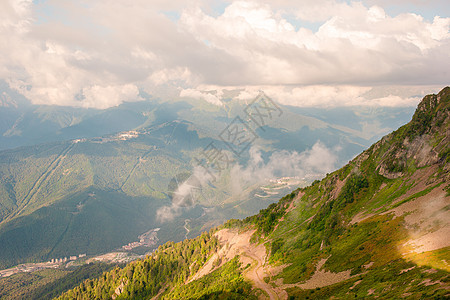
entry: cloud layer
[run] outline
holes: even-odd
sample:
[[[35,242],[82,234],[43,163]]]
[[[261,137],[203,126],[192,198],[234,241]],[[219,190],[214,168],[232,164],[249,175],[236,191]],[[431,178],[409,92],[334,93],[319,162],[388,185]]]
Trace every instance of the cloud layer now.
[[[231,171],[231,178],[232,190],[234,194],[238,194],[242,192],[243,188],[255,184],[267,181],[271,179],[286,177],[293,177],[295,176],[302,177],[308,174],[310,175],[315,174],[320,176],[335,169],[337,162],[337,155],[336,151],[327,148],[321,142],[317,142],[312,148],[300,153],[287,151],[279,151],[273,152],[267,162],[264,162],[261,151],[258,147],[253,147],[249,149],[250,158],[246,166],[234,165]]]
[[[268,159],[264,161],[261,150],[258,146],[254,146],[249,149],[249,159],[245,165],[235,163],[229,170],[229,180],[226,181],[225,190],[229,192],[234,196],[238,196],[250,186],[257,184],[267,183],[271,179],[275,179],[285,177],[303,177],[307,175],[319,178],[336,168],[338,159],[337,153],[340,149],[329,149],[319,141],[309,149],[299,153],[295,151],[276,151],[272,153]],[[210,174],[200,167],[195,167],[191,175],[185,180],[177,185],[173,193],[171,193],[172,199],[171,205],[163,206],[158,209],[156,213],[157,220],[162,223],[170,221],[179,216],[186,210],[199,203],[206,200],[203,192],[213,187],[216,177],[219,178],[225,174],[214,173],[214,177]]]
[[[0,39],[9,42],[0,44],[0,77],[35,103],[104,108],[117,105],[122,102],[139,100],[139,89],[153,95],[158,91],[176,91],[181,96],[201,99],[220,106],[220,95],[208,96],[203,91],[204,86],[213,86],[219,91],[225,87],[234,89],[241,88],[248,94],[263,87],[268,94],[282,103],[301,106],[322,104],[325,98],[329,105],[351,105],[355,103],[385,105],[415,105],[417,93],[384,94],[377,98],[364,97],[373,87],[394,86],[412,86],[414,91],[434,88],[448,84],[450,65],[450,18],[437,16],[432,19],[426,19],[405,9],[403,14],[390,15],[375,1],[350,3],[330,0],[310,1],[234,1],[230,2],[196,1],[119,1],[102,0],[94,1],[57,1],[5,0],[0,3]]]

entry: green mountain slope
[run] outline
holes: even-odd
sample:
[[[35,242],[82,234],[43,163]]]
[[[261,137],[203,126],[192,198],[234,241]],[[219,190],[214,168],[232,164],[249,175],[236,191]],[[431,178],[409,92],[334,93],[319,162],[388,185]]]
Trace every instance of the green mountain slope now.
[[[439,94],[426,96],[419,105],[411,122],[385,137],[351,161],[348,165],[305,188],[298,189],[254,216],[241,220],[232,220],[202,236],[175,244],[167,243],[150,256],[108,273],[97,279],[86,281],[78,287],[63,294],[59,299],[149,299],[153,297],[164,299],[249,299],[253,298],[288,299],[324,299],[332,296],[336,299],[362,298],[367,299],[381,298],[442,299],[449,297],[450,279],[450,247],[449,232],[450,180],[449,153],[450,131],[450,88],[446,87]]]
[[[82,253],[95,254],[107,252],[136,240],[138,235],[162,224],[157,224],[155,213],[159,207],[170,204],[170,199],[166,196],[168,181],[182,171],[188,171],[187,158],[174,149],[176,145],[166,145],[164,138],[166,131],[173,132],[173,124],[168,124],[160,129],[159,133],[147,134],[143,133],[132,141],[119,139],[116,135],[93,140],[77,141],[49,144],[0,152],[0,221],[0,266],[5,267],[19,263],[45,260]],[[181,239],[185,233],[183,228],[184,220],[180,220],[161,229],[161,234],[172,239]],[[199,140],[194,133],[190,135],[184,130],[185,138],[192,140],[192,147],[182,146],[187,152],[197,148]],[[202,213],[195,209],[187,217]]]

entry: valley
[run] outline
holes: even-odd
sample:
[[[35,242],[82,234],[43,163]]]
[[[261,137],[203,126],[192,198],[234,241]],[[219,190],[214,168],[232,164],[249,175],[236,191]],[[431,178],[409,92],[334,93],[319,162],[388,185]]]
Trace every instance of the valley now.
[[[70,299],[75,297],[106,298],[120,284],[122,289],[114,296],[117,300],[156,296],[160,299],[195,299],[217,297],[241,299],[322,299],[331,297],[342,298],[447,298],[450,288],[448,263],[450,243],[447,238],[450,218],[448,208],[450,204],[449,183],[448,145],[450,141],[450,88],[446,87],[439,94],[426,96],[419,105],[411,122],[378,141],[343,167],[306,187],[298,188],[253,216],[241,220],[233,219],[195,238],[176,243],[169,242],[159,247],[152,255],[131,263],[121,269],[85,283],[61,295],[58,299]],[[163,272],[151,273],[163,262],[166,268]],[[392,157],[400,158],[393,165]],[[198,246],[204,250],[201,255]]]
[[[246,224],[258,223],[270,218],[270,222],[259,229],[245,234],[241,242],[235,243],[232,234],[218,233],[217,241],[234,251],[232,256],[222,255],[220,248],[198,272],[194,281],[218,272],[230,264],[245,266],[239,278],[256,286],[256,296],[282,300],[295,291],[322,288],[353,280],[358,277],[353,269],[326,269],[333,260],[333,252],[326,252],[333,235],[316,240],[309,239],[296,246],[309,251],[293,256],[300,259],[312,251],[325,252],[309,262],[283,261],[276,253],[285,247],[293,247],[285,240],[302,235],[303,226],[319,226],[306,235],[316,234],[345,216],[331,208],[317,211],[317,205],[310,209],[308,200],[301,200],[321,182],[328,182],[324,191],[322,187],[314,193],[327,191],[327,198],[342,201],[351,193],[369,188],[376,195],[370,202],[358,201],[347,206],[345,214],[351,215],[358,210],[349,223],[355,225],[375,217],[381,213],[380,218],[392,210],[400,218],[405,213],[397,211],[420,195],[435,192],[442,183],[423,185],[415,182],[433,182],[426,178],[440,173],[435,165],[433,169],[423,168],[431,163],[428,153],[432,148],[422,147],[419,141],[412,147],[420,149],[413,162],[399,160],[400,165],[393,166],[389,159],[383,158],[377,167],[366,163],[368,150],[385,151],[381,141],[350,162],[338,178],[332,173],[325,174],[322,162],[325,157],[335,159],[334,165],[345,159],[351,151],[339,156],[331,152],[319,141],[311,139],[312,147],[301,153],[287,151],[287,140],[281,144],[272,138],[280,125],[275,122],[268,127],[257,129],[258,138],[252,148],[238,156],[229,152],[225,141],[186,120],[172,120],[103,136],[51,143],[0,152],[0,167],[2,179],[0,190],[3,194],[0,229],[0,264],[5,268],[20,265],[3,271],[4,276],[18,276],[22,273],[87,266],[92,263],[122,264],[145,259],[165,243],[192,238],[233,218],[247,218]],[[404,258],[421,260],[411,247],[434,251],[447,245],[436,242],[448,233],[442,223],[423,227],[414,223],[410,227],[423,229],[415,231],[413,240],[403,242]],[[207,179],[190,163],[211,154],[211,145],[225,149],[223,153],[237,160],[215,175],[215,180]],[[249,216],[260,211],[269,211],[280,206],[275,204],[281,197],[292,200],[286,209],[258,217],[259,221]],[[348,171],[362,166],[381,175],[367,177]],[[396,180],[404,170],[415,173],[414,181]],[[309,275],[298,282],[291,282],[299,270]],[[73,253],[87,253],[86,258],[69,261]],[[432,213],[437,215],[445,206],[442,201]],[[315,219],[318,214],[327,219],[326,223]],[[308,140],[304,127],[300,132],[304,140]],[[439,230],[427,233],[432,226],[438,226]],[[262,242],[266,245],[250,246],[255,241]],[[301,163],[312,160],[312,167]],[[38,235],[41,240],[29,244]],[[305,201],[299,209],[297,201]],[[265,235],[273,231],[273,238]],[[322,158],[313,158],[319,152]],[[51,263],[56,256],[58,264]],[[443,137],[438,145],[446,142]],[[216,134],[220,137],[220,125]],[[366,266],[374,261],[365,261]]]
[[[213,0],[189,1],[63,0],[0,0],[0,89],[0,300],[247,300],[450,299],[450,15],[448,1],[303,0],[299,1]]]
[[[109,127],[111,133],[95,136],[101,131],[95,130],[88,135],[56,135],[62,138],[73,137],[66,141],[59,141],[0,151],[0,267],[5,268],[24,263],[49,261],[52,257],[67,257],[75,253],[86,253],[91,256],[107,253],[133,242],[133,238],[152,228],[161,228],[158,242],[146,250],[171,240],[176,241],[195,236],[234,217],[244,218],[259,211],[296,187],[304,186],[321,177],[334,165],[341,164],[361,150],[368,141],[355,132],[364,128],[353,122],[350,129],[340,124],[325,124],[316,113],[312,116],[307,116],[288,107],[282,107],[284,117],[273,120],[262,128],[255,128],[258,138],[253,145],[239,156],[230,161],[214,182],[203,181],[191,191],[191,200],[187,206],[173,206],[173,193],[183,182],[175,179],[199,176],[194,166],[197,160],[204,159],[208,145],[214,145],[230,158],[234,155],[219,137],[235,116],[244,114],[242,105],[231,100],[226,109],[207,107],[213,114],[205,120],[195,114],[186,114],[194,107],[186,102],[165,103],[131,103],[106,111],[91,111],[74,124],[59,130],[66,131],[76,128],[96,128],[91,122],[105,122],[101,128]],[[333,156],[326,164],[301,165],[305,158],[314,155],[315,151],[324,151]],[[299,162],[289,168],[279,169],[277,160],[288,160],[291,155]],[[378,110],[371,114],[374,124],[385,118],[386,111]],[[115,127],[108,126],[114,116],[121,120],[121,131],[113,133]],[[406,118],[408,111],[397,109],[394,114]],[[397,126],[398,121],[386,120],[385,126]],[[122,119],[131,120],[132,116],[139,123],[127,128],[131,123]],[[340,147],[340,153],[331,153],[331,147]],[[295,127],[285,119],[297,120]],[[142,247],[136,247],[139,255],[144,253]],[[255,163],[259,154],[264,163]],[[26,135],[26,127],[22,127],[22,135]],[[248,176],[252,172],[260,175],[256,177]],[[57,110],[50,115],[59,116]],[[183,220],[189,220],[188,226]],[[165,210],[168,214],[160,215]]]

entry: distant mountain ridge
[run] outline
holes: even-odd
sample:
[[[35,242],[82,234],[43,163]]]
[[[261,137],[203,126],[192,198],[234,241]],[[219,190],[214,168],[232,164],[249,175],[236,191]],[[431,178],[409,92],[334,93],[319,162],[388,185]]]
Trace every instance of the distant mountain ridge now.
[[[140,299],[144,298],[163,299],[318,299],[380,298],[443,299],[450,297],[450,242],[448,238],[450,229],[450,151],[450,88],[446,87],[436,95],[426,96],[419,105],[411,121],[394,132],[386,136],[356,157],[347,165],[305,188],[299,188],[254,216],[241,220],[233,220],[194,239],[163,245],[151,256],[106,273],[100,278],[86,281],[79,286],[61,295],[58,299]]]
[[[0,81],[0,150],[11,149],[23,146],[29,146],[51,142],[83,138],[90,138],[148,127],[174,120],[183,120],[191,122],[215,135],[219,133],[213,130],[222,128],[247,105],[241,101],[234,100],[226,101],[224,107],[215,106],[196,99],[155,99],[142,92],[141,97],[144,101],[124,103],[118,106],[103,110],[87,108],[47,105],[34,105],[27,99],[9,87],[4,81]],[[331,139],[326,130],[331,130],[340,138],[347,139],[347,144],[358,144],[359,152],[380,136],[398,127],[407,120],[413,112],[413,108],[391,108],[343,107],[323,109],[303,108],[283,106],[284,118],[278,121],[278,127],[270,128],[276,130],[275,135],[290,133],[292,138],[298,138],[301,134],[310,143],[309,131],[301,131],[303,126],[321,137]],[[351,151],[353,155],[358,152]]]

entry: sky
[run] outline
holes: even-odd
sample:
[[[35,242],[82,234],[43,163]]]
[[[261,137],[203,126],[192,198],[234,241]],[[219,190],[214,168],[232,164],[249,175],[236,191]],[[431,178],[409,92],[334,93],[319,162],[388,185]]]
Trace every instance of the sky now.
[[[254,98],[260,89],[280,104],[307,107],[366,105],[381,106],[415,106],[424,94],[437,92],[450,83],[450,5],[443,1],[366,0],[362,1],[308,0],[228,1],[200,0],[77,0],[0,0],[0,78],[36,104],[79,106],[104,109],[129,101],[141,101],[143,93],[162,98],[193,98],[220,106],[228,91],[237,90],[234,98],[245,101]]]

